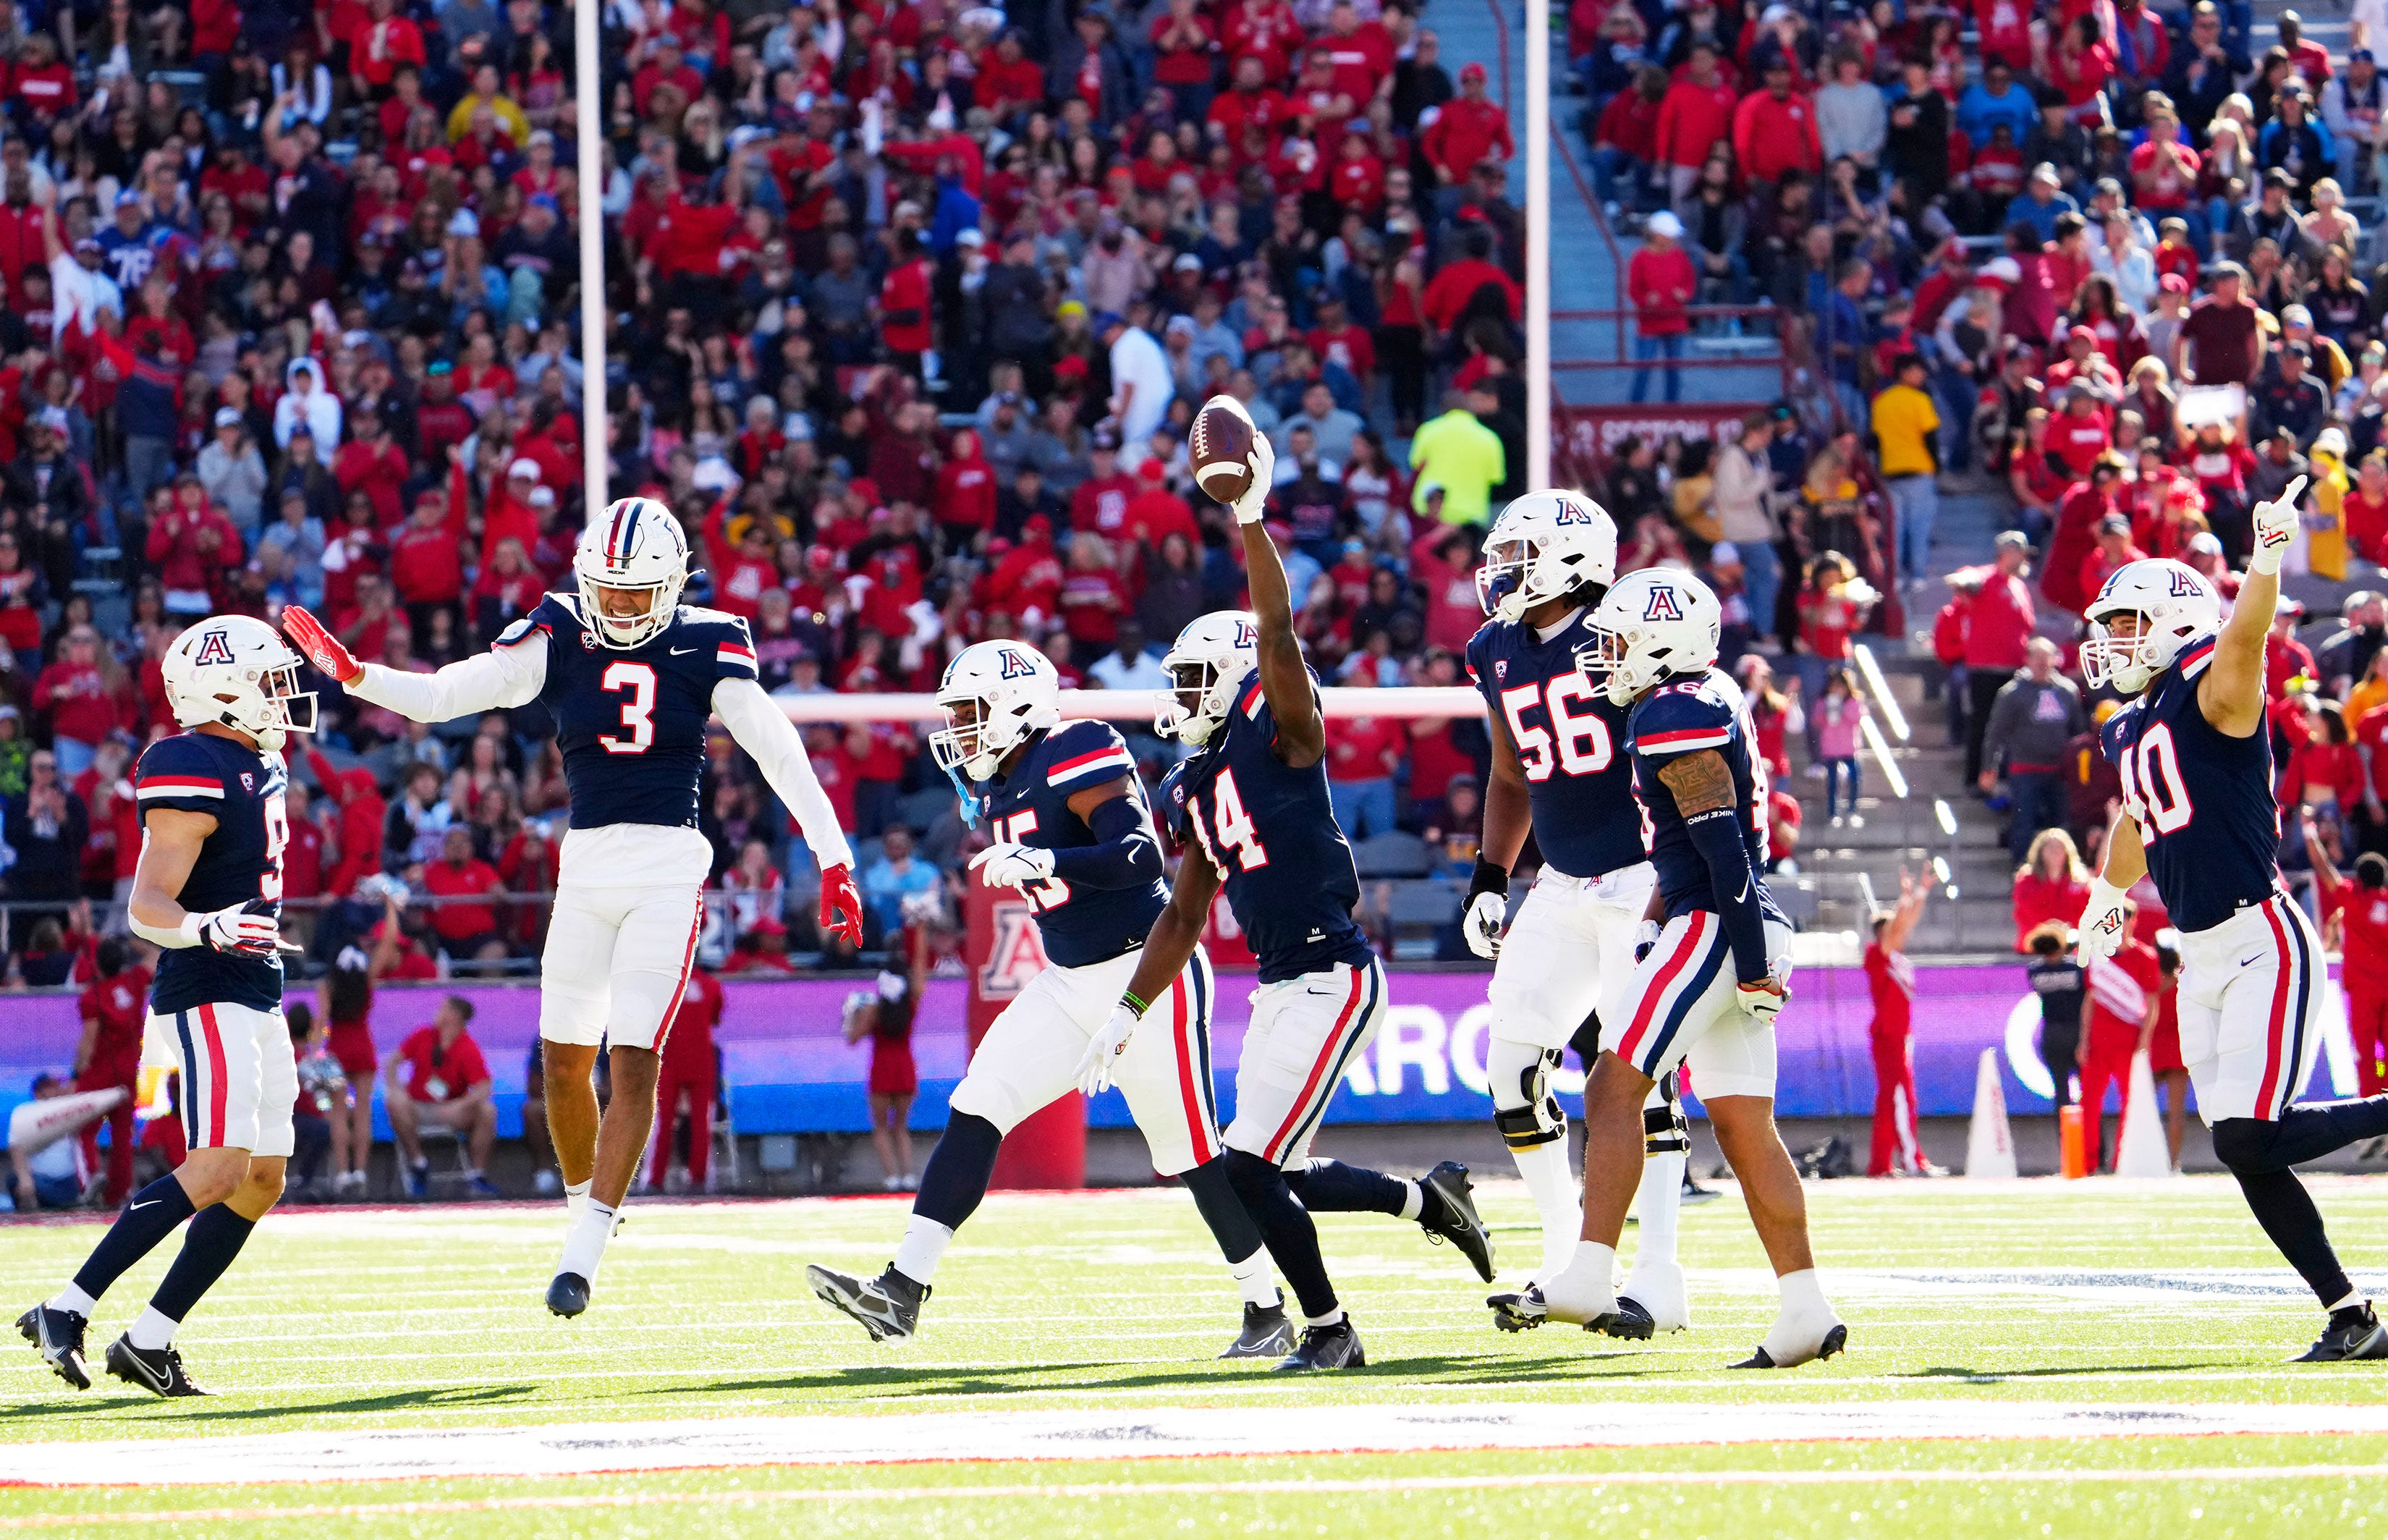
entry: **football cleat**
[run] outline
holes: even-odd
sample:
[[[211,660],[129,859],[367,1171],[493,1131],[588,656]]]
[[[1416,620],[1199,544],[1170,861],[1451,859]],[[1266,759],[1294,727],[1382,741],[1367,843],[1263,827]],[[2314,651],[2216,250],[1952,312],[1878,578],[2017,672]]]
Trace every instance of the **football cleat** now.
[[[1692,1326],[1684,1274],[1679,1262],[1637,1257],[1632,1273],[1620,1292],[1621,1307],[1629,1304],[1651,1318],[1655,1331],[1673,1332],[1687,1330]]]
[[[1703,1186],[1693,1178],[1687,1165],[1684,1173],[1681,1190],[1680,1203],[1685,1206],[1711,1202],[1722,1195],[1717,1189]]]
[[[1327,1326],[1305,1326],[1299,1345],[1276,1366],[1276,1372],[1300,1372],[1365,1367],[1365,1349],[1349,1317]]]
[[[2368,1300],[2360,1305],[2351,1306],[2333,1312],[2320,1338],[2293,1363],[2320,1363],[2388,1358],[2388,1328],[2382,1325]]]
[[[105,1364],[110,1375],[164,1398],[210,1395],[187,1374],[178,1350],[171,1345],[149,1351],[133,1346],[127,1332],[110,1343]]]
[[[546,1294],[546,1303],[553,1315],[565,1317],[573,1317],[584,1312],[590,1304],[591,1281],[578,1273],[558,1273],[552,1281]]]
[[[1797,1367],[1810,1361],[1826,1359],[1845,1350],[1848,1335],[1847,1325],[1835,1321],[1823,1334],[1812,1350],[1802,1354],[1787,1354],[1780,1360],[1761,1343],[1751,1357],[1730,1366],[1737,1369],[1748,1368],[1764,1369]]]
[[[1497,1329],[1513,1332],[1535,1329],[1553,1319],[1540,1286],[1531,1283],[1522,1292],[1492,1295],[1486,1300]],[[1625,1340],[1647,1340],[1654,1332],[1654,1322],[1648,1312],[1632,1298],[1620,1297],[1615,1313],[1600,1315],[1581,1323],[1584,1330],[1597,1332]]]
[[[915,1335],[920,1309],[933,1291],[929,1285],[917,1283],[890,1264],[877,1278],[866,1280],[813,1264],[806,1268],[806,1279],[815,1295],[860,1324],[875,1342],[902,1341]]]
[[[1221,1360],[1281,1356],[1295,1349],[1295,1340],[1280,1291],[1277,1304],[1268,1306],[1247,1302],[1243,1305],[1243,1320],[1239,1336],[1219,1356]]]
[[[1492,1282],[1496,1275],[1493,1245],[1489,1230],[1473,1206],[1468,1169],[1460,1163],[1444,1160],[1419,1180],[1427,1200],[1418,1221],[1431,1241],[1439,1244],[1448,1241],[1467,1257],[1484,1282]]]
[[[44,1362],[63,1380],[77,1390],[87,1390],[92,1383],[84,1362],[84,1336],[88,1318],[75,1312],[55,1309],[44,1304],[34,1306],[18,1319],[18,1328],[26,1340],[35,1345]]]

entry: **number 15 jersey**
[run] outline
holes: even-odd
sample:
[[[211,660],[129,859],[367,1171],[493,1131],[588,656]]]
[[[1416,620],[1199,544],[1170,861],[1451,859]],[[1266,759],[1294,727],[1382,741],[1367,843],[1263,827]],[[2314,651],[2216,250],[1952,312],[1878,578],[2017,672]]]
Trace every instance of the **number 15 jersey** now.
[[[153,743],[141,756],[134,773],[135,801],[146,830],[150,813],[161,809],[203,813],[217,821],[175,898],[187,912],[212,912],[260,898],[279,901],[283,895],[283,854],[288,833],[286,807],[286,776],[283,761],[216,734],[186,731]],[[280,1011],[285,979],[280,957],[251,958],[195,947],[161,950],[151,993],[151,1012],[164,1016],[210,1004],[238,1004],[263,1012]]]
[[[2206,720],[2197,698],[2199,681],[2212,658],[2215,643],[2210,638],[2191,646],[2101,729],[2102,746],[2120,775],[2125,808],[2139,826],[2151,875],[2174,924],[2186,933],[2203,932],[2229,919],[2239,909],[2264,902],[2280,885],[2277,856],[2280,833],[2268,732],[2262,726],[2245,739],[2228,736]]]
[[[1171,770],[1161,789],[1162,810],[1179,844],[1198,844],[1223,876],[1231,912],[1257,960],[1260,983],[1277,983],[1341,963],[1364,967],[1373,954],[1366,937],[1351,917],[1360,893],[1353,854],[1333,816],[1323,760],[1302,770],[1287,766],[1275,753],[1277,731],[1256,668],[1239,688],[1236,704],[1203,750]]]

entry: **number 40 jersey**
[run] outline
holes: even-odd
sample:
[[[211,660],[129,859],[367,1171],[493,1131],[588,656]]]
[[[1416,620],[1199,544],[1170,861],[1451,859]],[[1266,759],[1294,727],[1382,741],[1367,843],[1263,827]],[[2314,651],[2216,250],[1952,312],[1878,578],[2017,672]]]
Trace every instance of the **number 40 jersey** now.
[[[1591,643],[1587,610],[1577,613],[1546,641],[1529,623],[1487,622],[1466,649],[1470,678],[1516,746],[1526,779],[1534,836],[1545,864],[1571,877],[1590,880],[1647,860],[1646,814],[1637,799],[1631,755],[1624,751],[1626,709],[1616,706],[1575,667],[1576,652]]]

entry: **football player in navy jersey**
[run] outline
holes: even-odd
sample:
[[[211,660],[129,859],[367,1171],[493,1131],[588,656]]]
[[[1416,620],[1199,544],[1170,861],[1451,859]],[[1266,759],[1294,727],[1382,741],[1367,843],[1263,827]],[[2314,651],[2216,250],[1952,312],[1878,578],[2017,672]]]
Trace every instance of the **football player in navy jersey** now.
[[[2260,1226],[2311,1287],[2329,1316],[2323,1333],[2298,1362],[2388,1358],[2388,1331],[2341,1267],[2318,1209],[2291,1167],[2388,1131],[2388,1096],[2297,1106],[2321,1043],[2322,948],[2302,909],[2282,888],[2276,859],[2280,832],[2266,712],[2266,636],[2275,614],[2282,557],[2297,526],[2301,477],[2277,500],[2255,508],[2255,551],[2229,622],[2222,621],[2219,597],[2204,578],[2178,561],[2143,558],[2115,571],[2089,606],[2081,662],[2091,685],[2109,684],[2132,699],[2102,730],[2102,746],[2119,770],[2124,798],[2078,929],[2083,966],[2098,968],[2124,941],[2126,891],[2149,874],[2180,934],[2179,1023],[2182,1054],[2217,1157],[2233,1175]]]
[[[649,498],[619,499],[582,534],[575,554],[576,593],[550,593],[483,654],[423,676],[361,663],[302,607],[284,610],[285,630],[312,665],[361,698],[418,721],[438,722],[540,700],[556,721],[571,806],[554,907],[543,951],[540,1031],[547,1060],[547,1111],[567,1197],[567,1237],[547,1304],[559,1316],[579,1315],[653,1124],[661,1041],[685,988],[700,930],[712,848],[696,825],[706,721],[717,713],[795,819],[821,871],[820,923],[859,945],[862,926],[849,846],[789,719],[762,689],[745,621],[724,613],[679,605],[690,561],[685,535],[671,510]],[[601,1041],[609,1045],[612,1096],[601,1121],[591,1076]]]
[[[1620,1019],[1654,881],[1624,730],[1625,712],[1581,675],[1575,654],[1591,642],[1585,622],[1615,579],[1617,532],[1609,515],[1580,494],[1554,490],[1512,501],[1491,529],[1477,583],[1488,621],[1467,646],[1468,673],[1489,706],[1492,755],[1480,852],[1463,917],[1463,934],[1476,955],[1494,960],[1486,1061],[1497,1126],[1535,1203],[1543,1236],[1540,1275],[1556,1274],[1572,1257],[1581,1224],[1564,1112],[1547,1080],[1573,1036],[1589,1017],[1602,1027]],[[1689,1139],[1670,1075],[1661,1078],[1646,1109],[1636,1258],[1621,1294],[1664,1330],[1689,1328],[1688,1300],[1674,1246]],[[1540,876],[1505,927],[1509,875],[1531,828],[1543,856]],[[1506,1309],[1514,1295],[1493,1296],[1494,1322],[1507,1330],[1538,1323]]]
[[[1229,1175],[1307,1317],[1300,1343],[1277,1367],[1291,1371],[1358,1367],[1365,1352],[1326,1271],[1310,1210],[1384,1213],[1418,1222],[1431,1239],[1455,1244],[1488,1282],[1494,1268],[1490,1235],[1474,1211],[1465,1166],[1446,1161],[1414,1181],[1308,1156],[1312,1139],[1348,1063],[1375,1036],[1386,1011],[1385,972],[1352,915],[1359,889],[1352,853],[1332,815],[1323,763],[1325,734],[1316,689],[1295,638],[1285,571],[1261,520],[1275,462],[1266,439],[1254,436],[1251,490],[1232,506],[1243,541],[1255,614],[1219,612],[1190,622],[1162,661],[1175,686],[1155,727],[1200,750],[1163,779],[1162,808],[1184,850],[1167,902],[1155,917],[1130,982],[1080,1064],[1082,1088],[1092,1095],[1107,1086],[1196,947],[1223,881],[1232,912],[1258,961],[1258,986],[1237,1070],[1235,1115],[1225,1134]]]
[[[161,949],[145,1034],[169,1050],[182,1078],[182,1114],[189,1153],[182,1166],[135,1193],[70,1285],[20,1317],[19,1327],[57,1374],[77,1389],[89,1388],[83,1336],[99,1296],[185,1219],[192,1220],[182,1249],[138,1320],[108,1349],[109,1373],[162,1397],[208,1394],[186,1372],[171,1337],[191,1308],[237,1256],[256,1224],[278,1200],[293,1143],[297,1070],[282,1012],[284,979],[278,925],[286,821],[282,748],[287,732],[314,730],[313,697],[298,690],[298,656],[262,621],[223,616],[185,630],[162,658],[163,683],[177,723],[189,731],[158,740],[142,755],[133,779],[145,836],[128,906],[131,929]]]
[[[1746,1368],[1788,1367],[1840,1352],[1848,1333],[1825,1298],[1811,1257],[1800,1180],[1772,1121],[1776,1063],[1773,1020],[1786,999],[1788,925],[1761,879],[1769,793],[1739,686],[1717,668],[1721,610],[1714,593],[1687,572],[1653,567],[1620,578],[1595,612],[1580,665],[1613,703],[1629,708],[1625,730],[1640,795],[1650,810],[1656,885],[1651,916],[1663,921],[1658,939],[1637,966],[1625,1006],[1586,1083],[1583,1237],[1568,1266],[1527,1292],[1518,1308],[1618,1335],[1641,1336],[1650,1330],[1612,1290],[1613,1255],[1634,1190],[1644,1104],[1656,1080],[1687,1063],[1722,1152],[1736,1175],[1782,1292],[1781,1312]]]
[[[991,640],[964,649],[947,668],[936,696],[949,725],[929,738],[934,757],[955,782],[970,823],[989,819],[996,843],[972,859],[989,885],[1017,888],[1032,909],[1048,962],[991,1025],[950,1101],[951,1116],[926,1166],[907,1230],[889,1267],[868,1280],[818,1265],[806,1269],[812,1291],[882,1341],[910,1337],[945,1248],[987,1191],[1001,1140],[1022,1121],[1077,1088],[1080,1060],[1136,969],[1146,935],[1166,900],[1162,855],[1127,745],[1107,722],[1060,720],[1060,681],[1051,661],[1026,643]],[[1244,1328],[1222,1357],[1282,1357],[1295,1343],[1256,1226],[1231,1183],[1217,1126],[1210,1048],[1212,970],[1199,947],[1167,986],[1154,1030],[1137,1034],[1119,1060],[1114,1078],[1147,1141],[1154,1171],[1182,1178],[1217,1239],[1244,1297]]]

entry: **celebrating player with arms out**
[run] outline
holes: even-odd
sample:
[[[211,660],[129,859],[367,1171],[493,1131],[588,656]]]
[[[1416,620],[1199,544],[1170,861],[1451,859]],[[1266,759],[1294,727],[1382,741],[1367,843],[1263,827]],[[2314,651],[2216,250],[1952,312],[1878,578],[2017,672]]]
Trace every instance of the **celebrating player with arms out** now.
[[[688,546],[676,516],[662,503],[636,497],[615,502],[584,533],[574,554],[578,594],[550,593],[486,653],[422,676],[360,663],[303,607],[285,609],[285,629],[311,663],[360,698],[426,723],[542,701],[555,719],[570,798],[570,822],[543,960],[540,1031],[545,1052],[548,1115],[568,1198],[568,1238],[547,1302],[556,1315],[579,1315],[653,1123],[660,1060],[656,1050],[684,988],[699,933],[711,850],[696,824],[706,720],[717,713],[796,820],[821,870],[821,925],[860,943],[860,909],[848,846],[788,719],[762,690],[744,620],[677,603],[688,573]],[[601,1125],[591,1075],[600,1040],[610,1044],[613,1095]]]
[[[286,823],[282,748],[287,732],[314,731],[313,696],[298,692],[298,658],[264,622],[231,616],[194,625],[171,645],[162,661],[163,681],[176,721],[189,731],[159,740],[142,755],[133,781],[145,836],[128,908],[131,929],[161,948],[146,1032],[169,1046],[180,1073],[188,1158],[133,1196],[69,1287],[18,1322],[56,1372],[77,1389],[89,1388],[83,1335],[99,1295],[188,1217],[184,1244],[141,1317],[108,1347],[107,1368],[114,1376],[167,1398],[208,1394],[189,1378],[171,1340],[182,1319],[237,1256],[256,1224],[278,1200],[294,1142],[295,1063],[281,1008],[284,986],[278,924]]]
[[[1511,502],[1491,531],[1477,582],[1489,620],[1467,647],[1468,671],[1489,705],[1493,749],[1481,847],[1462,929],[1473,951],[1497,961],[1488,998],[1492,1015],[1486,1052],[1496,1121],[1539,1212],[1543,1241],[1540,1277],[1558,1273],[1572,1256],[1581,1224],[1563,1111],[1547,1083],[1573,1033],[1596,1011],[1602,1026],[1620,1020],[1654,878],[1624,738],[1625,712],[1582,677],[1574,655],[1591,640],[1585,624],[1615,579],[1617,534],[1608,514],[1575,492],[1547,490]],[[1622,1296],[1663,1330],[1688,1329],[1690,1311],[1674,1242],[1688,1137],[1670,1075],[1661,1078],[1646,1108],[1638,1251]],[[1509,875],[1531,827],[1544,864],[1512,923],[1504,928]],[[1496,1295],[1494,1322],[1508,1330],[1533,1323],[1503,1311]]]
[[[2299,1362],[2388,1358],[2388,1333],[2340,1266],[2318,1211],[2291,1167],[2388,1131],[2388,1097],[2295,1106],[2321,1043],[2322,950],[2301,908],[2281,887],[2277,863],[2279,817],[2266,715],[2266,635],[2275,613],[2281,560],[2296,527],[2301,477],[2278,499],[2255,508],[2255,550],[2229,621],[2222,622],[2218,596],[2204,577],[2178,561],[2143,558],[2115,571],[2089,607],[2080,661],[2092,686],[2110,682],[2132,700],[2102,729],[2102,747],[2120,773],[2124,804],[2079,925],[2081,961],[2112,955],[2124,940],[2125,891],[2149,874],[2180,935],[2179,1025],[2183,1057],[2217,1157],[2235,1177],[2258,1223],[2330,1312],[2326,1330]]]
[[[1583,1238],[1567,1268],[1527,1292],[1515,1308],[1624,1336],[1646,1335],[1650,1326],[1624,1311],[1611,1285],[1615,1251],[1635,1185],[1642,1109],[1656,1080],[1688,1063],[1721,1150],[1742,1185],[1754,1225],[1779,1279],[1782,1311],[1747,1368],[1789,1367],[1841,1351],[1848,1333],[1824,1298],[1810,1254],[1801,1183],[1772,1118],[1776,1068],[1773,1018],[1785,1003],[1789,928],[1759,874],[1766,840],[1766,784],[1738,684],[1716,668],[1721,610],[1713,592],[1690,575],[1654,567],[1620,579],[1595,611],[1580,665],[1615,705],[1631,706],[1625,726],[1639,790],[1650,811],[1660,937],[1638,966],[1626,1008],[1587,1079]]]
[[[1044,654],[1022,642],[988,641],[963,650],[948,667],[936,696],[949,725],[929,739],[934,757],[956,783],[972,823],[984,812],[998,842],[972,859],[989,884],[1018,888],[1031,907],[1049,962],[993,1023],[951,1099],[951,1115],[923,1174],[912,1215],[894,1261],[877,1279],[864,1279],[817,1265],[806,1270],[812,1291],[883,1341],[911,1336],[943,1251],[985,1194],[1002,1139],[1023,1120],[1074,1088],[1087,1047],[1137,967],[1139,948],[1166,899],[1162,855],[1126,743],[1103,721],[1061,722],[1059,675]],[[1162,1021],[1131,1039],[1113,1075],[1146,1137],[1154,1171],[1182,1178],[1218,1241],[1244,1295],[1244,1330],[1222,1357],[1281,1356],[1295,1345],[1258,1228],[1231,1184],[1215,1118],[1209,1038],[1213,983],[1208,961],[1198,948],[1166,987]],[[962,783],[984,786],[984,800]]]
[[[1162,802],[1185,850],[1167,903],[1155,919],[1126,991],[1086,1052],[1081,1086],[1091,1095],[1111,1082],[1146,1012],[1156,1007],[1194,952],[1223,879],[1231,910],[1257,958],[1259,984],[1237,1072],[1237,1113],[1225,1136],[1230,1177],[1307,1317],[1300,1345],[1277,1367],[1295,1371],[1361,1366],[1365,1353],[1326,1272],[1309,1210],[1382,1213],[1417,1221],[1431,1238],[1454,1242],[1488,1282],[1493,1275],[1491,1239],[1473,1209],[1465,1166],[1446,1161],[1417,1181],[1308,1157],[1318,1124],[1349,1061],[1375,1036],[1386,1010],[1384,970],[1352,916],[1359,887],[1352,853],[1333,818],[1323,763],[1325,734],[1315,687],[1293,632],[1286,576],[1261,520],[1275,460],[1265,439],[1254,439],[1251,489],[1236,503],[1256,615],[1225,611],[1192,621],[1162,661],[1175,687],[1155,727],[1200,749],[1163,781]]]

